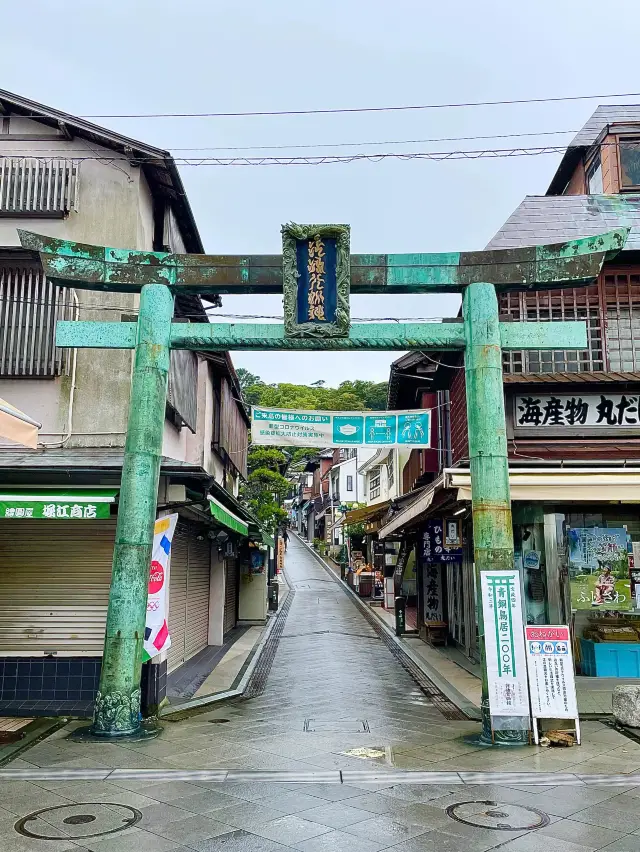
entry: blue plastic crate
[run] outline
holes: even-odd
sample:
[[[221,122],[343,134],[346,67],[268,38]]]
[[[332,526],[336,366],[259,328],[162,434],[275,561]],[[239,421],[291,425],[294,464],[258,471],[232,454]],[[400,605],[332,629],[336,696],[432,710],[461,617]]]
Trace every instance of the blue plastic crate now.
[[[596,643],[591,640],[580,639],[582,658],[582,674],[587,676],[635,678],[640,677],[640,643]]]

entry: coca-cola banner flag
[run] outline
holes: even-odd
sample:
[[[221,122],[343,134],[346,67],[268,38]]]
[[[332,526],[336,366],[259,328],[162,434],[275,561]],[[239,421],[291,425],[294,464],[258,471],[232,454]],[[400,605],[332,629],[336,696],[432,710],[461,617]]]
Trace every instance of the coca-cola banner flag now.
[[[158,519],[155,523],[151,565],[149,579],[146,623],[144,641],[143,662],[150,660],[170,647],[171,642],[166,617],[166,595],[168,579],[168,567],[172,541],[178,517],[176,513]]]

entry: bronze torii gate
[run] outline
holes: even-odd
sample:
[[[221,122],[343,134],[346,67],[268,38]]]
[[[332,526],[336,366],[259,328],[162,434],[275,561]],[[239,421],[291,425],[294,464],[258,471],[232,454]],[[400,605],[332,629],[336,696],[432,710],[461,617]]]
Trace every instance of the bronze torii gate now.
[[[435,349],[464,351],[469,436],[475,571],[513,569],[514,563],[502,373],[502,349],[586,349],[587,338],[585,322],[499,323],[496,290],[568,286],[593,282],[604,263],[624,247],[628,228],[556,245],[466,253],[380,255],[349,255],[348,226],[284,226],[283,257],[182,255],[117,249],[69,242],[20,231],[23,248],[39,251],[45,274],[52,281],[77,288],[141,293],[137,322],[58,322],[56,342],[59,347],[136,349],[118,515],[102,669],[91,732],[104,738],[137,735],[140,731],[140,681],[148,579],[157,502],[170,350],[176,348],[199,350],[378,349],[382,350]],[[308,321],[297,328],[292,315],[296,284],[295,248],[308,240],[309,273],[314,269],[312,239],[317,234],[336,240],[338,305],[333,326],[327,335]],[[349,326],[348,305],[349,286],[354,294],[462,292],[463,322],[392,324],[374,323]],[[285,292],[285,325],[260,324],[172,323],[175,293],[217,295]],[[483,738],[493,741],[488,698],[482,612],[477,611],[483,663]],[[500,731],[495,742],[523,741],[520,730]],[[323,277],[307,286],[322,290]]]

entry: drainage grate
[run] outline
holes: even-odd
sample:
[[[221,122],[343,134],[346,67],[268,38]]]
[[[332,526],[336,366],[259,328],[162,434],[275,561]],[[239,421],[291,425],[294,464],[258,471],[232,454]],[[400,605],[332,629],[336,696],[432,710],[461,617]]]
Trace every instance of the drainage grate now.
[[[303,729],[304,732],[356,733],[370,733],[369,725],[367,720],[359,719],[326,719],[308,718],[304,720]]]
[[[267,681],[286,622],[287,617],[296,592],[286,579],[289,586],[289,592],[276,617],[276,622],[264,646],[257,664],[247,684],[243,698],[250,699],[262,694],[266,686]]]

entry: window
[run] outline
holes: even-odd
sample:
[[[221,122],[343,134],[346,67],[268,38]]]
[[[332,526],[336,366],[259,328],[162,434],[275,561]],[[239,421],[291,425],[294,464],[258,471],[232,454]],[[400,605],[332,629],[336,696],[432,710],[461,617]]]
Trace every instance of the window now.
[[[525,351],[513,350],[503,352],[503,366],[505,373],[575,373],[589,371],[601,371],[605,369],[602,321],[600,299],[600,284],[585,287],[559,290],[502,293],[499,297],[500,318],[514,321],[552,321],[585,320],[587,325],[588,345],[587,350],[537,350]]]
[[[387,464],[388,487],[391,489],[394,483],[394,462],[393,451],[389,457]]]
[[[609,371],[636,371],[640,369],[640,276],[626,273],[604,274],[604,301],[606,305],[605,346]]]
[[[347,475],[346,480],[346,490],[349,491],[353,491],[353,476],[351,475]]]
[[[13,217],[19,215],[53,217],[64,217],[72,210],[77,210],[78,185],[79,181],[79,162],[73,160],[22,158],[0,157],[0,215],[8,215]]]
[[[574,373],[606,371],[636,371],[640,369],[640,275],[622,269],[615,271],[608,267],[596,284],[587,287],[563,290],[513,293],[504,293],[499,296],[500,317],[516,321],[586,320],[589,349],[578,351],[564,350],[542,351],[503,351],[504,373]]]
[[[620,177],[620,184],[622,189],[640,187],[640,139],[626,139],[619,139]]]
[[[0,377],[52,377],[69,374],[70,350],[57,348],[55,344],[55,328],[57,320],[73,320],[74,314],[73,290],[58,287],[46,279],[40,266],[19,257],[6,255],[0,262]]]
[[[369,499],[372,500],[380,496],[381,490],[381,466],[377,466],[371,470],[369,477]]]
[[[598,154],[587,169],[587,185],[589,194],[603,194],[603,182],[602,169],[600,155]]]

